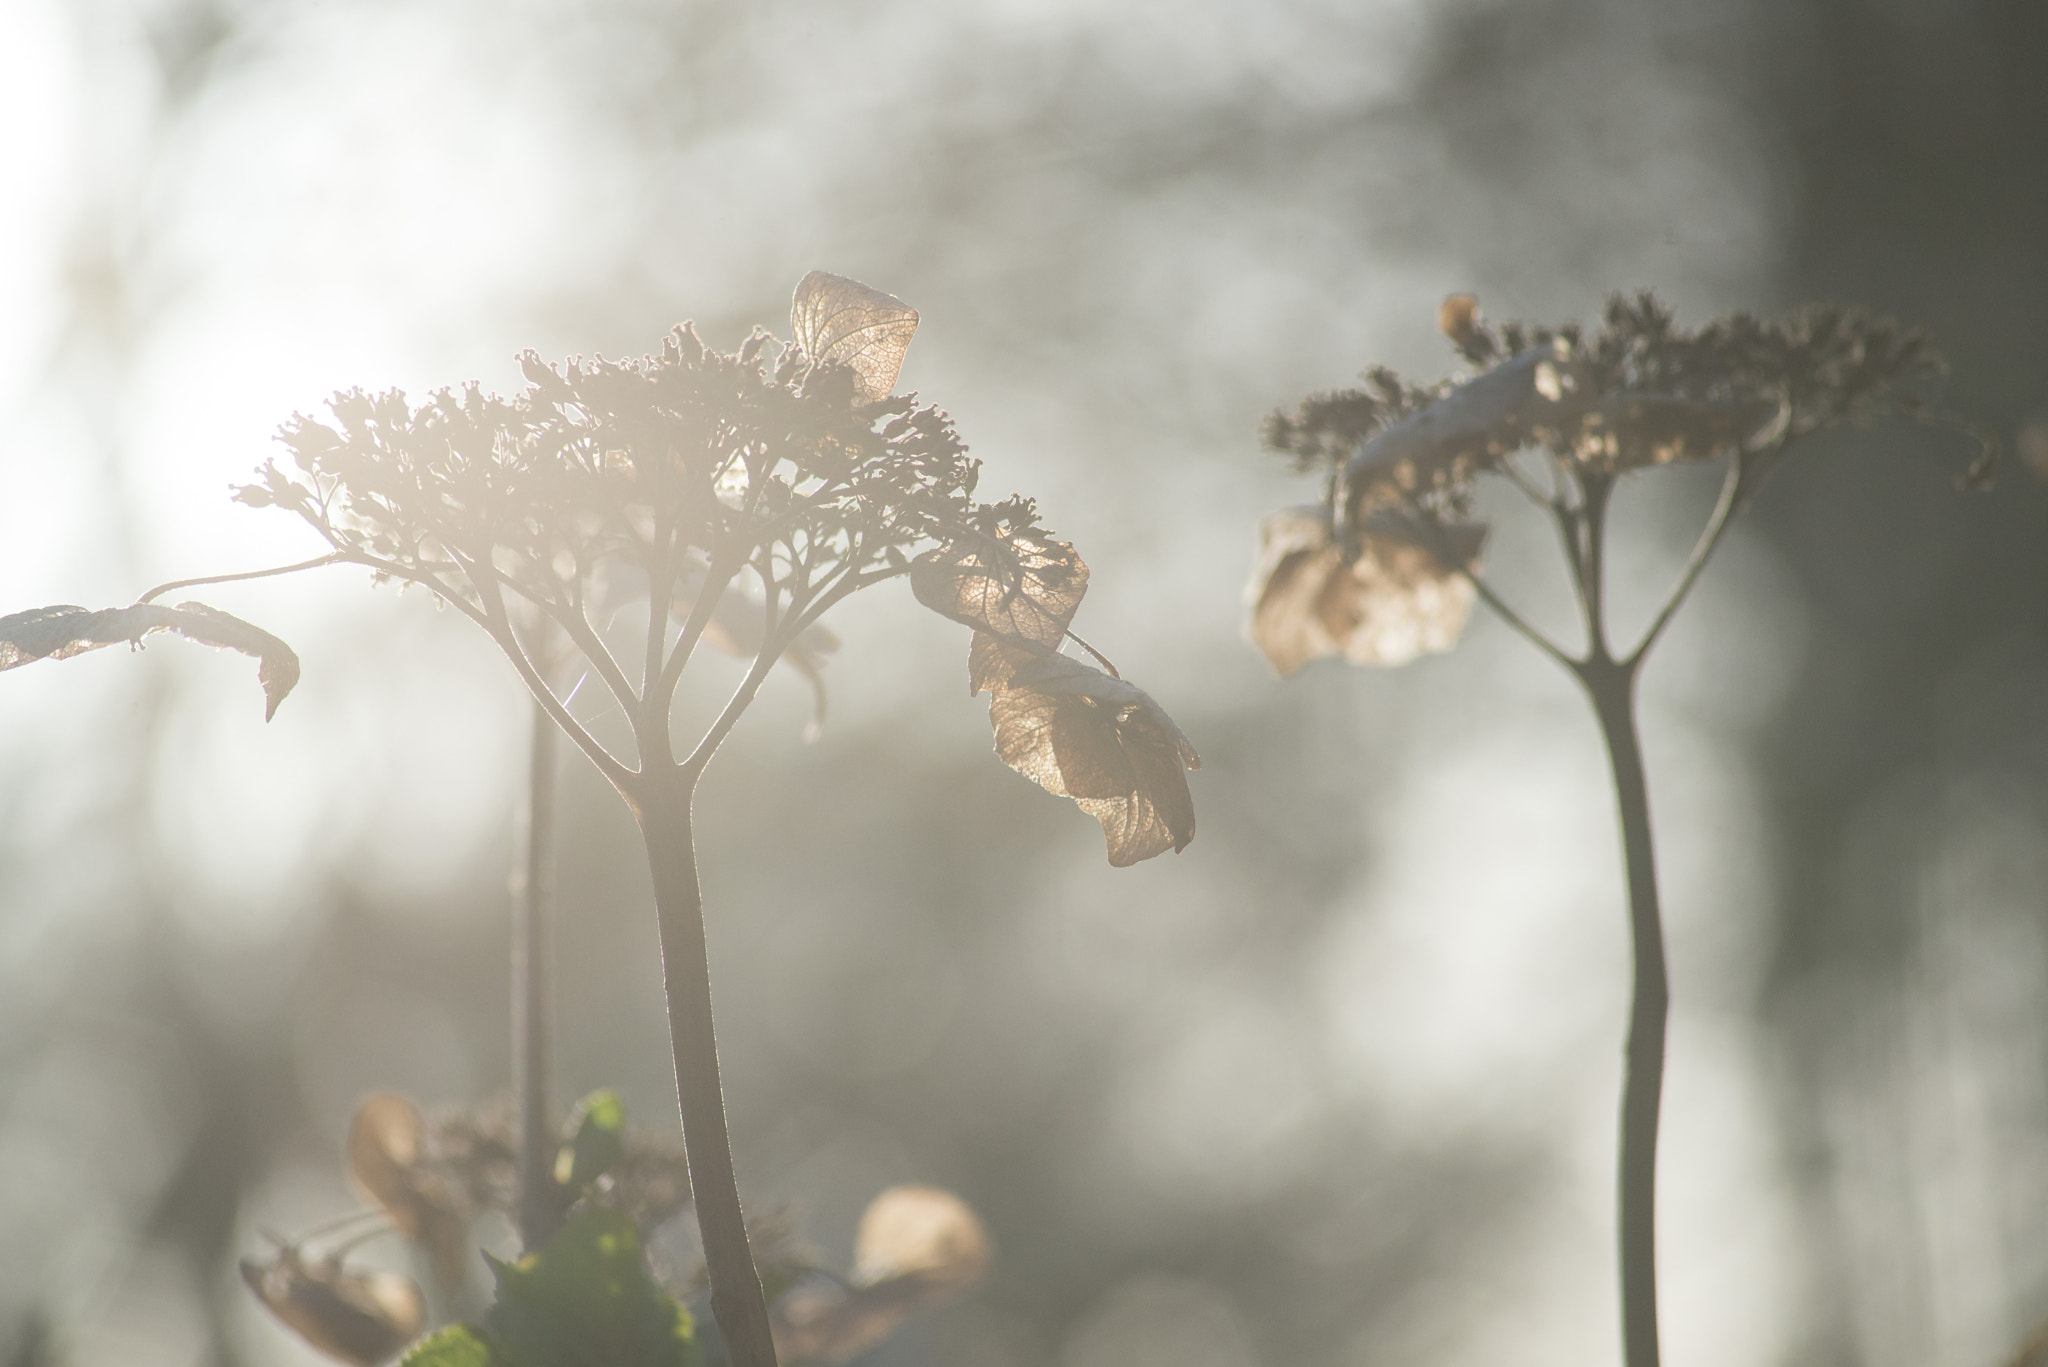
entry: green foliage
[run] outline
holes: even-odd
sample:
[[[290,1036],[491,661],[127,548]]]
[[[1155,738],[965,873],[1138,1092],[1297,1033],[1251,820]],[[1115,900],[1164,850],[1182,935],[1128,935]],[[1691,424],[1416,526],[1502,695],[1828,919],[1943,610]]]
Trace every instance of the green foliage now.
[[[404,1358],[402,1367],[491,1367],[495,1361],[489,1341],[477,1330],[468,1325],[456,1324],[441,1329],[421,1340]]]
[[[637,1230],[629,1216],[605,1207],[585,1204],[576,1211],[543,1250],[510,1263],[491,1259],[499,1296],[480,1326],[458,1325],[426,1338],[404,1360],[403,1367],[693,1367],[697,1360],[693,1322],[688,1312],[654,1282],[647,1268]]]
[[[573,1128],[573,1139],[560,1150],[554,1169],[554,1179],[568,1192],[577,1196],[613,1167],[623,1155],[625,1142],[626,1112],[623,1100],[611,1089],[600,1089],[585,1096],[572,1113],[569,1123]]]

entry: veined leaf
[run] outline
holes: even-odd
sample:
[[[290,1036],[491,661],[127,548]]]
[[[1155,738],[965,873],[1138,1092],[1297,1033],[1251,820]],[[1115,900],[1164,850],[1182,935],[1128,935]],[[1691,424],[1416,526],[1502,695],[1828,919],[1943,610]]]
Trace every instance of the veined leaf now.
[[[918,312],[898,298],[848,278],[814,270],[801,279],[793,296],[791,318],[793,335],[800,349],[818,366],[845,365],[854,371],[856,397],[863,402],[878,402],[890,396],[919,320]]]

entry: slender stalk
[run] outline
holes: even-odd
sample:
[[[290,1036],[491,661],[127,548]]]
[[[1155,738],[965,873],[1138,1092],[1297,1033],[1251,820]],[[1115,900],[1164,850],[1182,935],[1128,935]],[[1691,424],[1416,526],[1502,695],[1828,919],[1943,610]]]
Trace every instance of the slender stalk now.
[[[529,1251],[543,1246],[559,1224],[563,1211],[552,1172],[556,1135],[553,1114],[552,1056],[553,1016],[551,995],[554,814],[557,760],[556,725],[537,701],[532,709],[528,795],[514,915],[512,973],[514,1088],[519,1131],[517,1221],[523,1244]]]
[[[765,1297],[748,1242],[727,1129],[715,1041],[703,908],[695,857],[690,807],[696,769],[669,766],[645,774],[637,810],[648,852],[658,916],[664,976],[687,1160],[711,1288],[711,1307],[734,1367],[777,1367]]]
[[[1593,705],[1609,757],[1620,818],[1633,948],[1633,990],[1620,1127],[1619,1232],[1624,1350],[1626,1367],[1658,1367],[1660,1358],[1657,1299],[1655,1224],[1656,1154],[1669,1006],[1669,986],[1645,776],[1634,706],[1636,662],[1616,663],[1603,655],[1586,661],[1576,671]]]

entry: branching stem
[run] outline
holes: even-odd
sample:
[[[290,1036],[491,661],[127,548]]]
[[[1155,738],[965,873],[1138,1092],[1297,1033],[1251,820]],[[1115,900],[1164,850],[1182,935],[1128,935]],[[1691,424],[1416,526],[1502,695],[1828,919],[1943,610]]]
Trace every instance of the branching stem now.
[[[159,585],[146,592],[136,600],[138,605],[150,603],[159,596],[177,589],[220,583],[235,582],[283,575],[345,562],[349,558],[339,552],[292,564],[252,571],[184,579]]]

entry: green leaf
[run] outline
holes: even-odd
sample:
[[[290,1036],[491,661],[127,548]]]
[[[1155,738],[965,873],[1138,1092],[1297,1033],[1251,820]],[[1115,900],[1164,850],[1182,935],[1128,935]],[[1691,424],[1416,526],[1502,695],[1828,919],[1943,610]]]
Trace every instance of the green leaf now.
[[[696,1357],[692,1319],[687,1311],[652,1280],[644,1259],[637,1229],[629,1217],[610,1208],[586,1204],[577,1210],[540,1253],[530,1253],[514,1264],[492,1260],[499,1297],[484,1319],[498,1357],[489,1360],[492,1367],[695,1367]]]
[[[614,1165],[623,1153],[626,1118],[625,1104],[618,1094],[608,1089],[600,1089],[585,1096],[571,1114],[569,1123],[573,1128],[573,1139],[558,1152],[554,1173],[556,1183],[572,1192],[579,1192],[594,1182]]]
[[[400,1367],[496,1367],[502,1360],[494,1354],[489,1340],[477,1328],[464,1324],[449,1325],[423,1339],[401,1360]]]

